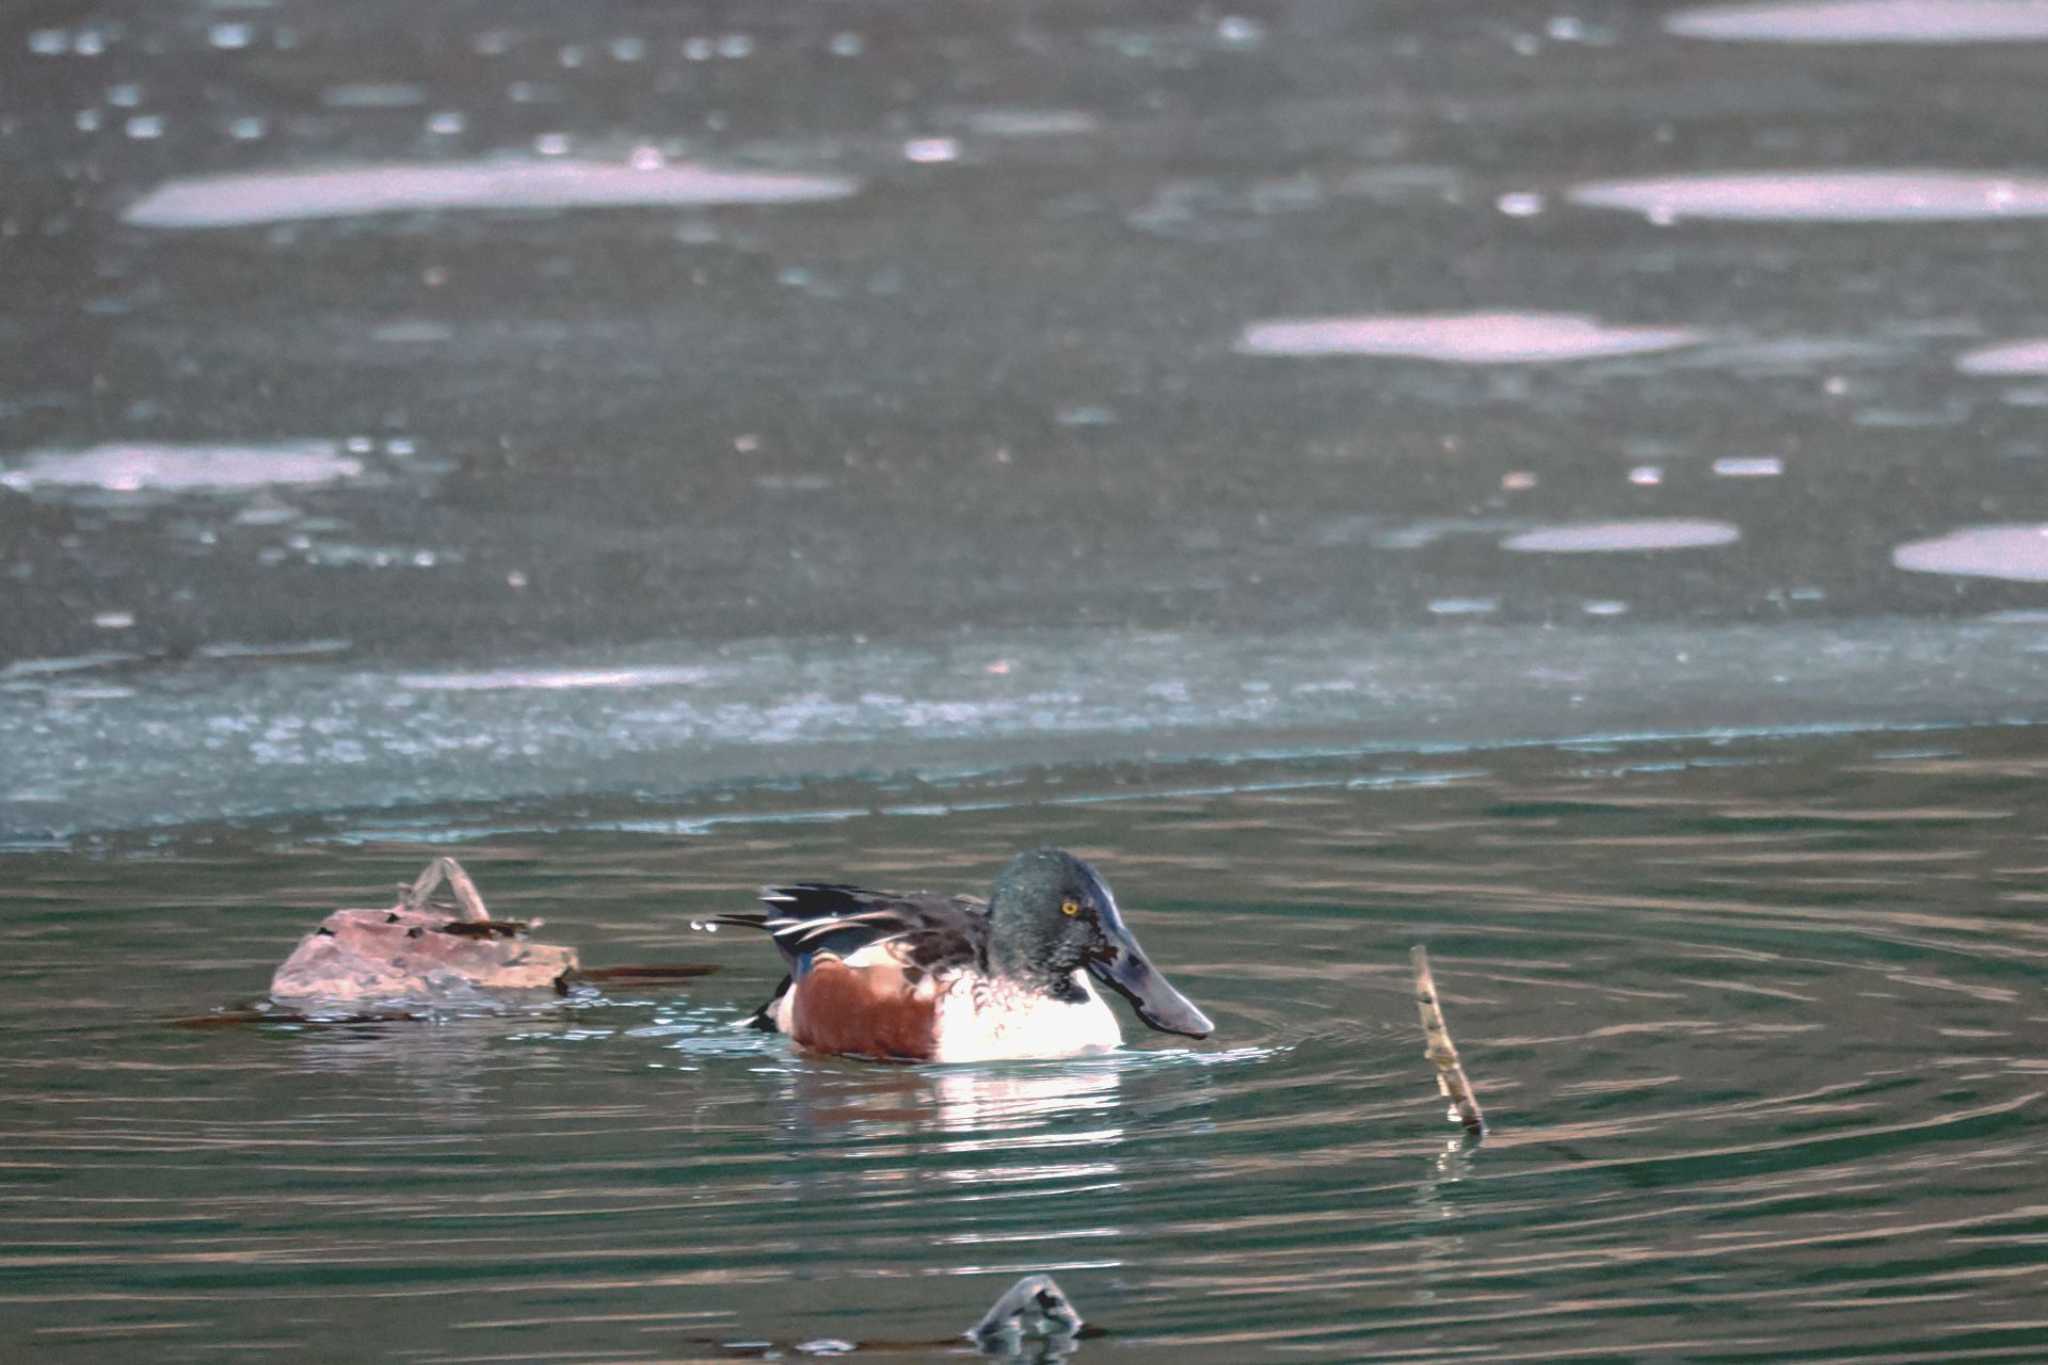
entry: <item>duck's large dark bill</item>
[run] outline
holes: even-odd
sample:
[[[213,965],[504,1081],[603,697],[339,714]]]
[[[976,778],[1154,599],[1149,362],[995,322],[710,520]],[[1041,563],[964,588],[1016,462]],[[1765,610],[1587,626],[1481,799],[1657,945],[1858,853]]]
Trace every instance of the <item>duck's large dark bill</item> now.
[[[1140,949],[1126,934],[1107,958],[1089,964],[1092,975],[1128,999],[1142,1020],[1153,1029],[1199,1038],[1208,1036],[1214,1029],[1212,1021],[1153,968]]]

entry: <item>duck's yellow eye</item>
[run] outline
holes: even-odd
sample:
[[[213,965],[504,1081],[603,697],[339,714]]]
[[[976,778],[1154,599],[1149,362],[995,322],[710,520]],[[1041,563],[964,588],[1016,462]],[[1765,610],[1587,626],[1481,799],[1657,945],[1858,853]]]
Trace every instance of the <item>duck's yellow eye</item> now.
[[[1061,910],[1064,916],[1073,917],[1079,915],[1081,907],[1078,902],[1072,899],[1062,901]]]

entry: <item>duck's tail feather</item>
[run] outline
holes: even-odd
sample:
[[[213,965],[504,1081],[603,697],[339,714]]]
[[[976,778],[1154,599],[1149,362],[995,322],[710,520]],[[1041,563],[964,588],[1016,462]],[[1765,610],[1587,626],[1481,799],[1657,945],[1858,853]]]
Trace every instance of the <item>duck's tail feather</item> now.
[[[772,932],[771,916],[764,912],[718,914],[705,919],[692,922],[692,928],[703,928],[713,926],[740,927]]]
[[[777,1033],[781,1031],[775,1019],[776,1006],[792,986],[793,977],[786,975],[771,997],[746,1020],[743,1027],[764,1032]]]

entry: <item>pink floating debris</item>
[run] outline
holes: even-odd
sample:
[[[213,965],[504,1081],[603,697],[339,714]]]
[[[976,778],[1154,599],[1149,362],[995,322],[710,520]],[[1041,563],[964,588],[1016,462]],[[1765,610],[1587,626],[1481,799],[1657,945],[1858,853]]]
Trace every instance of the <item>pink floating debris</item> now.
[[[453,858],[436,858],[392,908],[337,910],[302,941],[272,977],[271,999],[297,1005],[357,1005],[372,1001],[417,1001],[473,996],[476,992],[558,991],[577,973],[578,957],[573,948],[536,943],[528,935],[535,924],[492,920],[473,882]],[[453,911],[434,909],[429,901],[445,881],[457,902]]]

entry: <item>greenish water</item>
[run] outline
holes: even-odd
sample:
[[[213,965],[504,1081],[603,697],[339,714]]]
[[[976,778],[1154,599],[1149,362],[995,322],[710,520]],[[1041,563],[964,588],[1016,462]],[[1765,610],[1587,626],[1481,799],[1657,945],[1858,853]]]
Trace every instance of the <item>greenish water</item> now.
[[[1105,1336],[1081,1344],[1080,1360],[1453,1359],[1953,1360],[2038,1358],[2048,1337],[2048,1029],[2041,731],[1997,729],[1792,741],[1574,746],[1427,758],[1049,770],[908,811],[886,786],[793,787],[718,803],[719,824],[688,803],[558,802],[486,830],[476,810],[420,813],[405,844],[350,818],[85,841],[67,852],[9,855],[0,967],[0,1309],[26,1359],[729,1360],[833,1338],[932,1357],[1018,1274],[1051,1270]],[[734,1025],[775,983],[772,953],[757,939],[688,929],[774,876],[841,875],[883,885],[977,888],[1011,849],[1048,839],[1098,860],[1154,956],[1220,1026],[1206,1043],[1139,1034],[1116,1056],[1059,1064],[904,1069],[802,1057]],[[685,989],[414,1025],[171,1029],[163,1021],[246,999],[325,908],[373,903],[443,848],[466,860],[499,916],[542,917],[591,964],[692,958],[723,969]],[[1460,1149],[1424,1063],[1405,968],[1410,943],[1431,945],[1451,1022],[1496,1130],[1478,1149]]]

